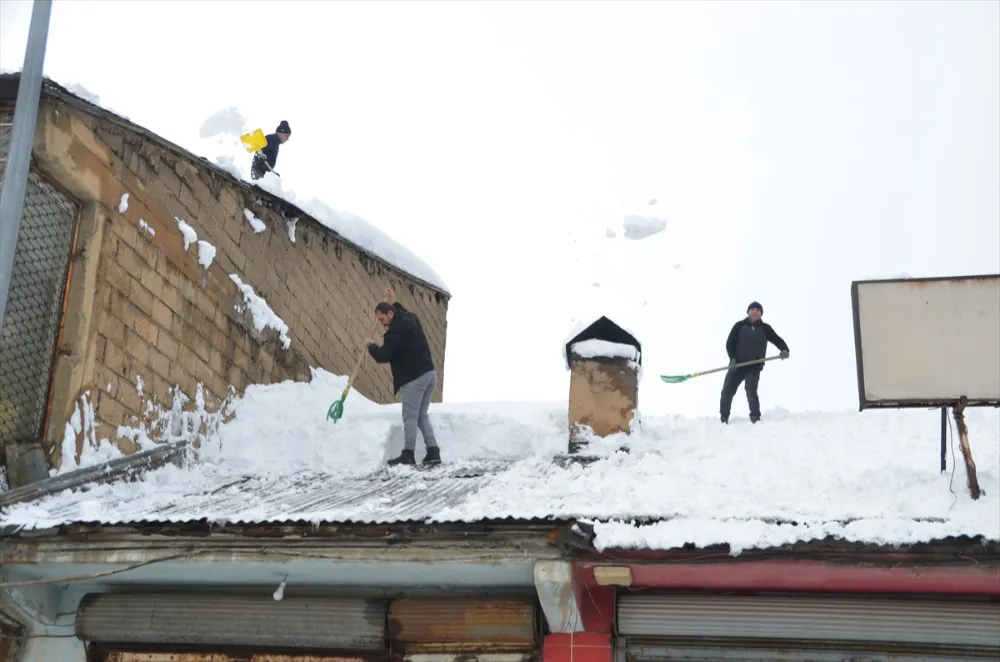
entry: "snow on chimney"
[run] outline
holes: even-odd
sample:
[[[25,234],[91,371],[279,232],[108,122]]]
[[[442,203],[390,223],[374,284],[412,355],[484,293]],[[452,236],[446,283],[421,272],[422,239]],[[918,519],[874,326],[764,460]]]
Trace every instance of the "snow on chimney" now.
[[[641,345],[633,335],[603,315],[594,322],[578,326],[565,342],[564,352],[567,367],[570,371],[569,416],[569,454],[578,453],[586,449],[588,437],[592,434],[602,438],[617,433],[628,434],[638,406],[638,386],[641,369]]]

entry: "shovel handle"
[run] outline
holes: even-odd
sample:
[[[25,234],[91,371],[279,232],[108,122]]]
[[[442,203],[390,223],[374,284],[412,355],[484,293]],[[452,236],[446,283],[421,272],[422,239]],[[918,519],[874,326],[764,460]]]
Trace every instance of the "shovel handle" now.
[[[723,371],[727,371],[733,368],[745,367],[750,365],[761,364],[765,362],[775,360],[781,358],[779,355],[770,357],[734,364],[736,365],[722,367],[692,374],[692,377],[704,375]]]
[[[367,352],[367,347],[363,347],[360,352],[350,376],[344,391],[344,396],[345,398],[352,385],[356,376],[358,370],[364,357]],[[377,329],[378,325],[377,319],[370,334],[373,335]]]

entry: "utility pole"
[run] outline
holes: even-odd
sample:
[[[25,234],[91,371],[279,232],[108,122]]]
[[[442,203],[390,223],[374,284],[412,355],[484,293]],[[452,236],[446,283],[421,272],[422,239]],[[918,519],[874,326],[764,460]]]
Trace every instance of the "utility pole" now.
[[[34,0],[24,61],[19,83],[10,142],[0,199],[0,333],[2,333],[20,224],[43,78],[43,67],[47,41],[52,1],[48,0]]]
[[[0,198],[0,338],[2,333],[12,275],[37,119],[43,76],[43,68],[51,10],[51,0],[34,0],[23,67],[20,75],[10,141]],[[7,443],[3,449],[6,460],[7,477],[11,488],[47,478],[47,463],[44,451],[36,441],[28,443]]]

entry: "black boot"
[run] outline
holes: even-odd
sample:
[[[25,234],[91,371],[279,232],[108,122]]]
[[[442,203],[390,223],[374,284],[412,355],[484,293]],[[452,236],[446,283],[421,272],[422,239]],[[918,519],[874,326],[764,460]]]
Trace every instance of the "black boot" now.
[[[437,465],[441,463],[440,450],[438,446],[426,448],[426,453],[422,461],[422,465]]]
[[[392,459],[387,462],[388,466],[395,466],[403,464],[408,465],[414,465],[416,464],[413,450],[403,450],[400,456],[397,458]]]

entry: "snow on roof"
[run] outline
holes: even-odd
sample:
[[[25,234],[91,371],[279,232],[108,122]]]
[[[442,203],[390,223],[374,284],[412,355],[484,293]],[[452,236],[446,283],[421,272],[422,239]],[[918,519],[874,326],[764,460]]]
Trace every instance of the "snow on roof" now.
[[[625,344],[596,339],[591,339],[573,343],[571,347],[571,351],[582,358],[595,358],[599,357],[614,358],[624,358],[633,361],[637,361],[639,357],[639,351],[632,345]]]
[[[257,186],[299,208],[323,225],[339,234],[352,243],[378,256],[390,264],[430,284],[446,293],[450,293],[448,287],[440,276],[425,262],[414,253],[361,217],[344,211],[334,209],[319,199],[308,197],[301,197],[283,183],[283,179],[268,171],[263,177],[255,182]],[[244,180],[249,181],[249,177],[243,176]]]
[[[382,464],[402,447],[399,405],[375,405],[353,391],[346,400],[344,416],[338,424],[325,420],[328,405],[340,395],[346,379],[316,370],[312,382],[253,386],[233,406],[235,419],[202,444],[201,462],[186,468],[167,466],[130,483],[97,485],[80,492],[63,492],[3,510],[0,525],[36,529],[77,522],[207,521],[250,522],[469,522],[493,519],[585,519],[595,522],[596,547],[670,549],[686,545],[729,544],[732,552],[831,537],[863,543],[906,544],[964,535],[1000,540],[1000,414],[990,409],[967,412],[983,495],[977,502],[968,498],[961,462],[954,478],[937,470],[938,412],[908,411],[801,413],[766,412],[763,423],[721,426],[716,419],[646,418],[629,440],[631,454],[617,452],[622,436],[592,440],[591,447],[601,457],[590,464],[553,463],[554,456],[565,453],[568,439],[565,404],[433,404],[430,414],[446,465],[421,473],[409,468],[384,469]]]
[[[250,176],[250,157],[240,144],[239,137],[244,132],[253,130],[236,108],[225,108],[207,117],[195,139],[183,141],[183,145],[194,143],[200,148],[191,151],[211,154],[211,158],[203,157],[232,176],[251,186],[256,186],[298,208],[326,227],[337,233],[350,242],[410,275],[427,283],[445,293],[451,294],[447,284],[424,260],[364,219],[356,215],[335,209],[318,199],[298,194],[277,176],[270,172],[256,182]],[[98,95],[75,83],[61,85],[47,78],[47,82],[88,103],[127,120],[126,116],[101,103]],[[4,70],[3,75],[19,75],[19,71]]]
[[[614,335],[615,340],[623,340],[639,344],[635,333],[604,315],[598,315],[585,318],[578,322],[574,326],[564,339],[562,343],[562,355],[565,368],[571,369],[568,353],[570,343],[593,326],[599,325],[596,329],[597,335]],[[580,341],[594,339],[592,334],[588,333],[582,337],[574,345],[580,344]],[[635,347],[637,358],[633,359],[641,362],[641,352]],[[620,333],[613,333],[616,326]]]

